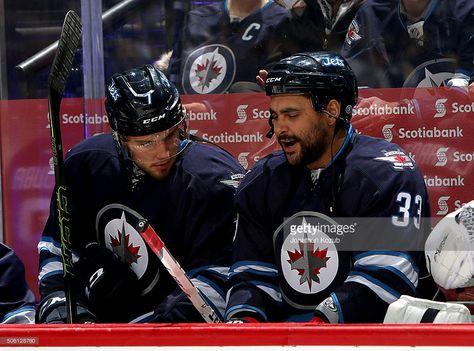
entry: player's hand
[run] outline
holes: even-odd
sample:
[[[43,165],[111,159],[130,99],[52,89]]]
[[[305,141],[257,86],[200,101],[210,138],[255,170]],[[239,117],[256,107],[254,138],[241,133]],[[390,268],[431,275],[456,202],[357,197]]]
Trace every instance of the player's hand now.
[[[263,88],[264,88],[265,84],[265,81],[267,77],[268,73],[268,71],[264,70],[259,70],[259,72],[257,76],[256,77],[257,84]]]
[[[84,284],[84,293],[88,300],[89,306],[96,316],[98,321],[103,322],[128,322],[129,314],[133,312],[133,303],[137,301],[140,294],[138,286],[138,279],[135,273],[129,268],[128,264],[122,262],[109,250],[101,246],[97,243],[91,243],[86,248],[76,266],[78,276]]]
[[[58,291],[48,295],[48,296],[41,301],[37,308],[36,319],[36,323],[57,324],[63,324],[67,322],[67,312],[65,295],[63,291]],[[76,303],[76,307],[77,315],[74,323],[95,323],[96,317],[85,307],[81,303]]]

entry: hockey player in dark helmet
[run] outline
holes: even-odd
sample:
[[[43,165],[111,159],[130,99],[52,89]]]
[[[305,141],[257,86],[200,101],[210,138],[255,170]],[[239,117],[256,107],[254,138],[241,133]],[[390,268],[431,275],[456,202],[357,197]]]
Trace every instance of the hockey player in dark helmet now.
[[[65,177],[70,193],[68,204],[70,208],[72,249],[77,258],[73,268],[77,277],[73,289],[77,303],[77,322],[146,322],[150,321],[173,322],[196,322],[204,320],[137,232],[138,218],[133,213],[141,214],[159,234],[164,243],[216,311],[222,314],[225,308],[225,280],[229,264],[232,240],[235,229],[234,193],[244,170],[232,156],[216,147],[188,139],[187,118],[176,89],[163,74],[149,64],[114,75],[106,87],[106,108],[113,133],[97,135],[81,142],[70,150],[65,160]],[[41,302],[37,312],[37,321],[41,323],[60,323],[66,320],[66,312],[62,276],[63,271],[60,255],[60,236],[56,218],[56,203],[53,198],[50,214],[38,246],[40,254],[39,287]]]
[[[338,150],[344,140],[352,115],[352,111],[357,99],[357,82],[352,70],[340,55],[328,53],[302,53],[282,60],[272,67],[266,79],[265,89],[267,94],[271,97],[271,116],[269,120],[271,128],[269,136],[276,130],[278,140],[286,154],[291,164],[313,161],[324,155],[321,165],[323,165],[334,155],[330,151]],[[316,116],[314,121],[308,120],[312,127],[302,132],[297,129],[285,128],[287,123],[293,124],[297,120],[296,116],[301,113],[310,113]],[[281,113],[278,109],[288,110],[287,101],[296,99],[300,101],[292,103],[302,105],[288,113]]]
[[[350,123],[353,107],[357,99],[357,84],[351,69],[340,55],[328,52],[297,53],[274,64],[269,70],[265,82],[266,93],[270,96],[270,125],[282,149],[257,162],[241,183],[236,195],[236,205],[239,218],[234,244],[233,264],[229,274],[230,289],[226,313],[226,319],[242,321],[311,321],[318,323],[382,322],[389,303],[396,301],[400,295],[418,295],[423,277],[423,246],[429,227],[430,210],[427,192],[422,175],[413,161],[399,146],[383,140],[355,133]],[[338,232],[344,226],[351,228],[349,232]]]
[[[128,168],[132,171],[135,181],[144,171],[158,180],[166,177],[174,163],[176,157],[186,148],[188,141],[188,121],[177,90],[160,71],[156,70],[152,65],[147,65],[141,68],[114,75],[106,88],[106,100],[105,104],[114,138],[117,143]]]

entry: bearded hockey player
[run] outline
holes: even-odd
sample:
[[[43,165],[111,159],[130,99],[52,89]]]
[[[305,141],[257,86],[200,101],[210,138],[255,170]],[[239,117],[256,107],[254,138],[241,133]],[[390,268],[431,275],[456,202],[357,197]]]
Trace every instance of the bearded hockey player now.
[[[344,46],[341,52],[352,66],[361,86],[378,87],[415,87],[466,86],[473,71],[474,45],[474,2],[462,0],[405,0],[389,1],[373,0],[367,2],[361,7],[349,28]]]
[[[187,118],[177,90],[164,75],[150,65],[113,75],[106,88],[106,108],[113,134],[98,135],[79,143],[68,154],[65,161],[65,177],[70,190],[70,204],[72,220],[72,241],[77,281],[74,290],[77,296],[78,322],[203,321],[200,316],[137,232],[137,218],[133,214],[134,210],[149,221],[172,254],[189,274],[195,284],[214,307],[222,312],[225,307],[225,295],[219,284],[225,279],[230,255],[232,238],[235,230],[233,202],[236,186],[242,177],[242,168],[231,156],[218,148],[189,140]],[[63,323],[66,315],[62,276],[63,270],[60,255],[60,242],[54,199],[39,247],[40,257],[39,286],[42,300],[36,317],[40,323]],[[128,212],[124,206],[133,210]]]
[[[387,141],[355,133],[350,123],[352,110],[357,98],[357,83],[352,71],[341,55],[325,52],[296,54],[277,63],[269,70],[265,85],[266,93],[270,96],[271,132],[275,134],[282,149],[259,161],[242,181],[236,195],[238,221],[230,279],[231,286],[226,313],[227,320],[259,321],[308,320],[333,323],[381,322],[390,303],[398,299],[400,295],[418,295],[419,282],[423,275],[423,246],[428,233],[430,212],[426,188],[419,169],[400,147]]]

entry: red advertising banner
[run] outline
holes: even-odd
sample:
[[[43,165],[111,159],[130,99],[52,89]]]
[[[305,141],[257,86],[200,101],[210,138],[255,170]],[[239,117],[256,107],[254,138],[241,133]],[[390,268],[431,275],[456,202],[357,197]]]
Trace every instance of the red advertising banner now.
[[[474,91],[439,88],[410,90],[405,89],[361,90],[359,103],[355,109],[352,123],[358,132],[385,139],[398,144],[412,157],[422,170],[429,191],[433,217],[441,217],[474,198],[474,180],[471,176],[474,168],[474,140],[470,137],[474,131]],[[36,247],[49,211],[49,204],[54,182],[47,116],[47,100],[15,100],[0,102],[1,122],[2,191],[3,199],[4,241],[16,251],[25,264],[28,282],[33,289],[37,287],[37,254]],[[189,115],[191,132],[220,145],[233,154],[245,168],[249,168],[262,157],[279,148],[275,138],[268,139],[269,98],[261,93],[196,96],[182,96]],[[85,101],[81,99],[63,99],[61,118],[64,148],[66,150],[86,136],[109,130],[106,115],[83,115]]]

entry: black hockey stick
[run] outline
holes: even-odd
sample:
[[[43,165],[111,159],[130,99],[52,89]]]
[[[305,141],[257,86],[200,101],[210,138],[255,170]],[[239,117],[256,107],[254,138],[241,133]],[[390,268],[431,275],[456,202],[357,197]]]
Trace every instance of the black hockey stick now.
[[[72,257],[70,217],[68,199],[68,191],[64,177],[64,170],[63,153],[60,124],[60,109],[62,97],[67,81],[70,72],[72,68],[76,51],[81,41],[82,28],[79,16],[73,11],[69,11],[66,15],[63,25],[56,53],[48,79],[48,98],[49,112],[48,116],[51,136],[51,144],[54,167],[55,179],[55,192],[57,209],[58,225],[60,230],[61,244],[61,251],[63,263],[63,273],[66,299],[67,313],[67,322],[72,324],[76,317],[76,313],[75,298],[72,289],[72,280],[74,276],[72,269],[73,262]]]

